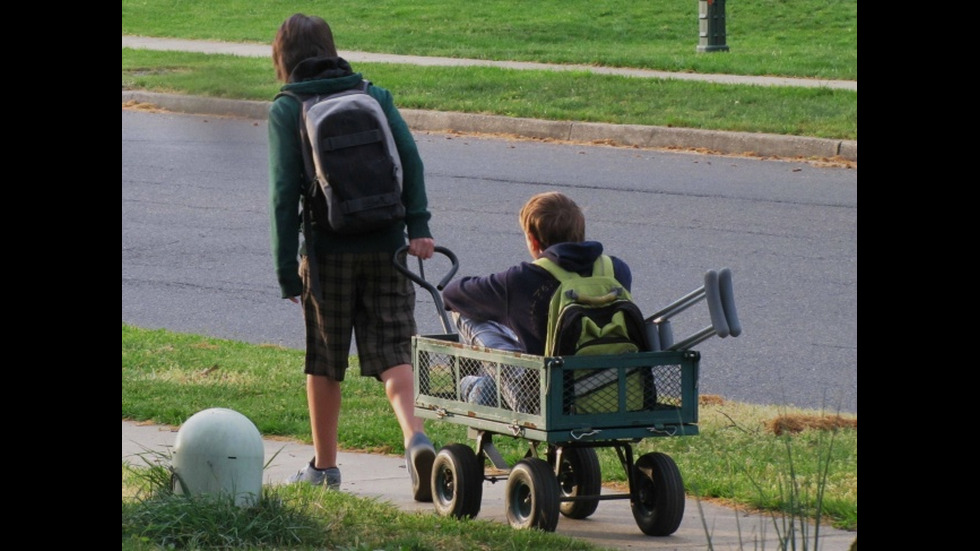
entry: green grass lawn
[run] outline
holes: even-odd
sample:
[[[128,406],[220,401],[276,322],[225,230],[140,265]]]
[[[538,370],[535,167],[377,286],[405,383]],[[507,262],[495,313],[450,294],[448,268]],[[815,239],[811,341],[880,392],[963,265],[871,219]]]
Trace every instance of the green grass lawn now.
[[[856,1],[808,0],[797,2],[751,0],[726,6],[729,52],[698,53],[697,2],[656,3],[600,2],[535,2],[533,10],[518,2],[492,1],[469,5],[462,11],[451,1],[332,3],[319,13],[331,23],[340,50],[646,68],[661,70],[838,79],[857,79]],[[354,69],[379,85],[392,89],[399,107],[532,118],[752,132],[851,140],[857,140],[857,92],[840,89],[746,86],[593,74],[585,71],[555,72],[476,67],[429,67],[376,63],[356,63]],[[295,11],[310,12],[309,4],[297,2],[257,3],[232,0],[174,3],[161,0],[125,1],[122,7],[122,34],[220,40],[269,44],[282,20]],[[270,60],[220,55],[122,50],[122,88],[255,100],[271,100],[278,88]]]
[[[174,1],[170,0],[122,0],[122,34],[270,44],[281,22],[295,12],[321,16],[331,25],[339,49],[383,53],[584,64],[709,73],[786,76],[849,80],[857,80],[857,0],[746,0],[727,2],[723,13],[728,52],[698,52],[700,19],[698,1],[632,2],[624,0],[538,0],[532,3],[510,0],[489,0],[467,3],[464,10],[457,0],[375,1],[340,0],[321,5],[299,1],[255,2],[248,0]]]

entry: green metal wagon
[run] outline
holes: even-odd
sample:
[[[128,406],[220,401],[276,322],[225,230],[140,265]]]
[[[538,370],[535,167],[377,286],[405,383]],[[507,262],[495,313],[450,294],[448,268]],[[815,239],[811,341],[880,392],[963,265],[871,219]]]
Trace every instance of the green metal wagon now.
[[[452,260],[452,268],[437,286],[426,281],[421,261],[418,274],[406,268],[404,248],[395,255],[395,266],[432,295],[447,333],[412,337],[416,416],[464,425],[476,444],[450,443],[436,453],[431,479],[432,499],[438,515],[475,518],[480,511],[484,481],[505,481],[506,518],[512,527],[555,531],[560,515],[581,520],[593,514],[602,500],[629,499],[634,518],[643,534],[667,537],[679,528],[686,503],[682,476],[675,462],[665,453],[651,452],[634,458],[633,445],[649,437],[693,436],[698,434],[698,387],[700,354],[690,347],[714,335],[735,337],[741,332],[732,298],[730,269],[707,272],[703,286],[647,319],[654,351],[612,355],[574,356],[542,356],[461,344],[446,315],[440,293],[459,267],[455,255],[443,247],[435,249]],[[684,341],[674,344],[668,318],[705,299],[711,311],[712,324]],[[597,447],[614,448],[630,485],[628,493],[603,493]],[[466,400],[460,382],[475,373],[494,378],[495,395],[477,404]],[[529,444],[525,457],[510,465],[494,445],[493,436],[521,439]]]

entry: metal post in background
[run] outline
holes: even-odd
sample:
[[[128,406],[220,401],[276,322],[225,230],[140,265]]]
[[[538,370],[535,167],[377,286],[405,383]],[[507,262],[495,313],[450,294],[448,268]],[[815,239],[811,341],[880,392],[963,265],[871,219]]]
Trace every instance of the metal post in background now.
[[[726,0],[699,0],[699,43],[697,47],[697,52],[728,51],[729,49],[726,43],[725,16],[725,6]]]

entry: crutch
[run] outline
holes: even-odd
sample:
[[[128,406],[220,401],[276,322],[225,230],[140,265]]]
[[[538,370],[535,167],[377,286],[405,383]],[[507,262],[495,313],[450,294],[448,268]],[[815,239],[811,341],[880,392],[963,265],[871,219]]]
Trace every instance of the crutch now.
[[[686,350],[715,335],[724,338],[728,336],[737,337],[742,333],[735,306],[731,270],[727,267],[720,270],[710,270],[705,273],[704,285],[682,297],[661,310],[646,318],[648,337],[654,351],[669,350]],[[707,303],[712,324],[679,342],[674,344],[670,318],[688,309],[704,299]]]

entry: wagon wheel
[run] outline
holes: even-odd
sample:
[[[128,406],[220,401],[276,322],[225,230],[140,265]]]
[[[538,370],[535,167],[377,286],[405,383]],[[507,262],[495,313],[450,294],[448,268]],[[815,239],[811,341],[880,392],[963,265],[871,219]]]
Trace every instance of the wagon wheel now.
[[[598,496],[601,492],[601,470],[597,453],[593,447],[570,447],[561,449],[561,463],[557,471],[557,479],[562,497],[589,496]],[[560,505],[560,512],[566,517],[576,519],[583,519],[593,514],[597,509],[599,502],[599,498],[592,500],[563,501]],[[549,462],[553,469],[555,453],[549,453]]]
[[[467,445],[456,443],[442,447],[434,459],[431,482],[431,487],[434,507],[439,515],[460,518],[468,517],[475,518],[480,511],[483,488],[483,465],[473,450]]]
[[[652,536],[668,536],[675,532],[679,526],[683,517],[685,502],[684,486],[681,475],[674,461],[666,454],[655,452],[642,455],[633,466],[631,493],[631,507],[635,521],[644,534]]]
[[[509,523],[515,529],[537,528],[551,533],[556,529],[559,515],[559,489],[557,479],[546,461],[540,458],[523,458],[514,465],[508,477],[505,491],[506,509],[506,516]]]

